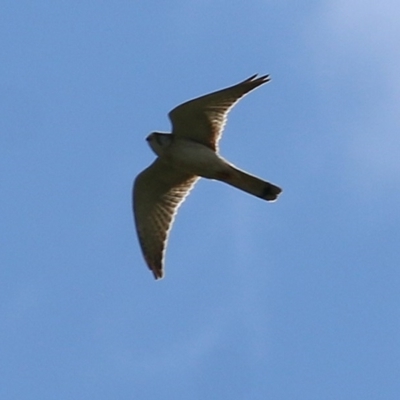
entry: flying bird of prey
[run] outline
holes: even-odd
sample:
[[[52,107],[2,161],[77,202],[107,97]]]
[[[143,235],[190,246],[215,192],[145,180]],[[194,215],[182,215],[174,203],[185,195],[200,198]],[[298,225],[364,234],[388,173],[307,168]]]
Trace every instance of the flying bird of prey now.
[[[247,93],[270,80],[269,75],[261,76],[254,75],[238,84],[186,102],[173,109],[169,114],[172,125],[172,134],[153,132],[146,139],[157,157],[151,165],[137,176],[133,189],[133,208],[137,232],[143,255],[149,268],[157,279],[162,278],[164,274],[164,258],[169,232],[178,208],[200,177],[221,181],[267,201],[275,201],[282,190],[278,186],[242,171],[218,155],[218,144],[230,109]]]

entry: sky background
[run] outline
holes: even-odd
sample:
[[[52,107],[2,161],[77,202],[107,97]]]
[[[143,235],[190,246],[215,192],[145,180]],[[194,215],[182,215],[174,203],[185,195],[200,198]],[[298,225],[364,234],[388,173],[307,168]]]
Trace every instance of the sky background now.
[[[400,3],[394,0],[377,3],[353,0],[277,1],[178,0],[166,1],[2,1],[0,10],[0,398],[9,400],[52,399],[233,399],[260,400],[399,399],[400,387],[400,26]],[[221,144],[221,154],[239,167],[284,187],[280,200],[272,205],[221,183],[201,180],[179,211],[168,245],[165,280],[156,282],[143,261],[135,233],[131,209],[131,188],[134,177],[155,159],[144,138],[152,131],[169,131],[167,113],[179,103],[242,81],[254,73],[271,74],[272,80],[243,99],[231,113]]]

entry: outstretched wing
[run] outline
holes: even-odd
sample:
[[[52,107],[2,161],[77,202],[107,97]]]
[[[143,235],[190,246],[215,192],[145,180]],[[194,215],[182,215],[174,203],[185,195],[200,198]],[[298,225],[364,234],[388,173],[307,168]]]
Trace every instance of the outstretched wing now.
[[[221,136],[227,118],[227,114],[239,99],[252,90],[270,80],[269,75],[258,77],[254,75],[238,84],[186,102],[173,109],[169,114],[173,127],[172,133],[177,136],[187,138],[203,144],[217,152],[218,142]]]
[[[163,264],[168,235],[178,208],[193,187],[198,177],[182,172],[157,159],[153,164],[138,175],[134,183],[133,192],[133,208],[137,232],[143,255],[146,261],[148,266],[152,271],[156,279],[163,278]]]

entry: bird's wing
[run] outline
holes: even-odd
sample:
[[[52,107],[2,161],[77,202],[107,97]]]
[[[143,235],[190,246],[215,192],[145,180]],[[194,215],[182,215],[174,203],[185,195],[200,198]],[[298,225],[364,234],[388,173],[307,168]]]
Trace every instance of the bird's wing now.
[[[258,77],[254,75],[238,84],[189,101],[182,104],[173,109],[169,114],[173,127],[173,133],[177,136],[187,138],[203,144],[211,148],[216,151],[218,146],[218,142],[221,136],[227,118],[227,114],[239,99],[252,90],[270,80],[269,75]]]
[[[178,208],[193,187],[198,177],[182,172],[165,163],[164,161],[157,159],[154,163],[138,175],[134,183],[133,192],[133,205],[136,227],[139,240],[143,254],[148,266],[152,271],[156,279],[163,277],[163,261],[169,232],[172,226],[173,220]]]

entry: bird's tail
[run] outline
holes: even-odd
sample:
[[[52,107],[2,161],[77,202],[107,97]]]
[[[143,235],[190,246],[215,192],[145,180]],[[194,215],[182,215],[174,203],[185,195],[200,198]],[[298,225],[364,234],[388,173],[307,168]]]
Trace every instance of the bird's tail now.
[[[234,167],[230,164],[230,173],[226,174],[221,180],[231,185],[248,193],[263,199],[267,201],[275,201],[280,193],[282,192],[282,189],[275,185],[271,183],[249,174]]]

